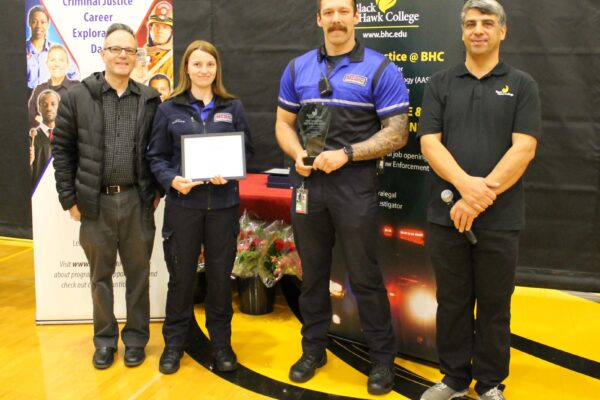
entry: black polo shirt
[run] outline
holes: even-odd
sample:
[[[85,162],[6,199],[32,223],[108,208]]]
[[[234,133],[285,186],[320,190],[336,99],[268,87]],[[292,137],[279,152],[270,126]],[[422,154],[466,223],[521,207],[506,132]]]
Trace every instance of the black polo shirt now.
[[[437,73],[432,76],[424,94],[417,138],[429,134],[442,133],[442,142],[465,172],[473,176],[485,177],[489,174],[512,145],[512,133],[521,133],[539,137],[541,121],[538,88],[536,83],[531,76],[508,65],[500,62],[491,72],[479,79],[471,74],[463,63]],[[499,196],[493,204],[475,220],[473,227],[487,229],[518,230],[524,226],[524,200],[522,178],[513,186]],[[455,201],[460,198],[460,194],[452,185],[433,173],[428,218],[430,222],[448,226],[453,225],[449,215],[449,207],[440,200],[440,193],[446,189],[453,189]]]

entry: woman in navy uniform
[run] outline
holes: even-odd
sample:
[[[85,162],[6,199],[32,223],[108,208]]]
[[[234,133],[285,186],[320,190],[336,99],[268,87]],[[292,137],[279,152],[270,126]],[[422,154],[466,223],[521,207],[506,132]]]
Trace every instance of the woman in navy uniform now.
[[[160,360],[159,370],[166,374],[178,371],[189,326],[194,320],[193,297],[196,270],[200,251],[204,248],[207,284],[207,292],[205,302],[206,326],[210,336],[215,368],[220,371],[231,371],[237,368],[237,360],[230,343],[232,310],[230,275],[236,253],[236,240],[239,230],[239,195],[238,182],[217,176],[206,182],[194,181],[181,176],[181,135],[244,131],[247,159],[253,153],[249,129],[242,103],[223,87],[221,62],[217,49],[210,43],[203,41],[194,41],[187,47],[180,65],[178,84],[169,99],[160,105],[155,118],[147,156],[154,175],[166,193],[166,201],[163,230],[164,249],[169,278],[165,320],[163,328],[165,348]]]

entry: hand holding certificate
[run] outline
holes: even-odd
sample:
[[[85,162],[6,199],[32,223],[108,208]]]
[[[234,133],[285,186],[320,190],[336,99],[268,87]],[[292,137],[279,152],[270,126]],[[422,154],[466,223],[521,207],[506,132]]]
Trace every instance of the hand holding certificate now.
[[[214,178],[227,179],[238,179],[246,177],[246,166],[244,136],[243,132],[185,135],[181,136],[182,161],[182,173],[184,177],[196,181],[209,181]]]

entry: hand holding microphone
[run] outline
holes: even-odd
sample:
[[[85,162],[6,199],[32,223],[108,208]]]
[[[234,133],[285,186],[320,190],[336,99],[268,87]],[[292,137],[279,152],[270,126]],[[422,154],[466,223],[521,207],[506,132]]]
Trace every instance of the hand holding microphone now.
[[[445,189],[447,190],[442,191],[441,196],[442,201],[452,208],[455,204],[453,200],[453,193],[451,190]],[[470,230],[465,230],[464,233],[467,238],[472,245],[478,244],[477,243],[477,239],[473,232],[469,229]],[[455,220],[455,224],[458,228],[458,226]]]

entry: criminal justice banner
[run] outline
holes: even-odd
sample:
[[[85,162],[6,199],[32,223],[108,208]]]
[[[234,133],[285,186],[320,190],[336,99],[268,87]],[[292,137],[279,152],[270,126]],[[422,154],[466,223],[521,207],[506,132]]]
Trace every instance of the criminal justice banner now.
[[[27,0],[25,12],[26,28],[27,84],[30,95],[28,105],[28,129],[30,157],[36,298],[36,323],[71,323],[92,321],[92,306],[88,263],[78,239],[80,223],[71,220],[68,212],[62,210],[56,191],[51,152],[53,127],[60,98],[69,88],[94,72],[105,70],[100,54],[106,30],[111,23],[125,23],[135,31],[138,42],[138,53],[132,79],[153,86],[164,95],[171,91],[173,79],[173,9],[171,0]],[[168,274],[164,262],[160,233],[162,226],[163,202],[155,212],[157,230],[151,262],[150,283],[151,319],[164,318]],[[119,259],[113,279],[115,302],[115,315],[120,319],[125,318],[125,279]]]

